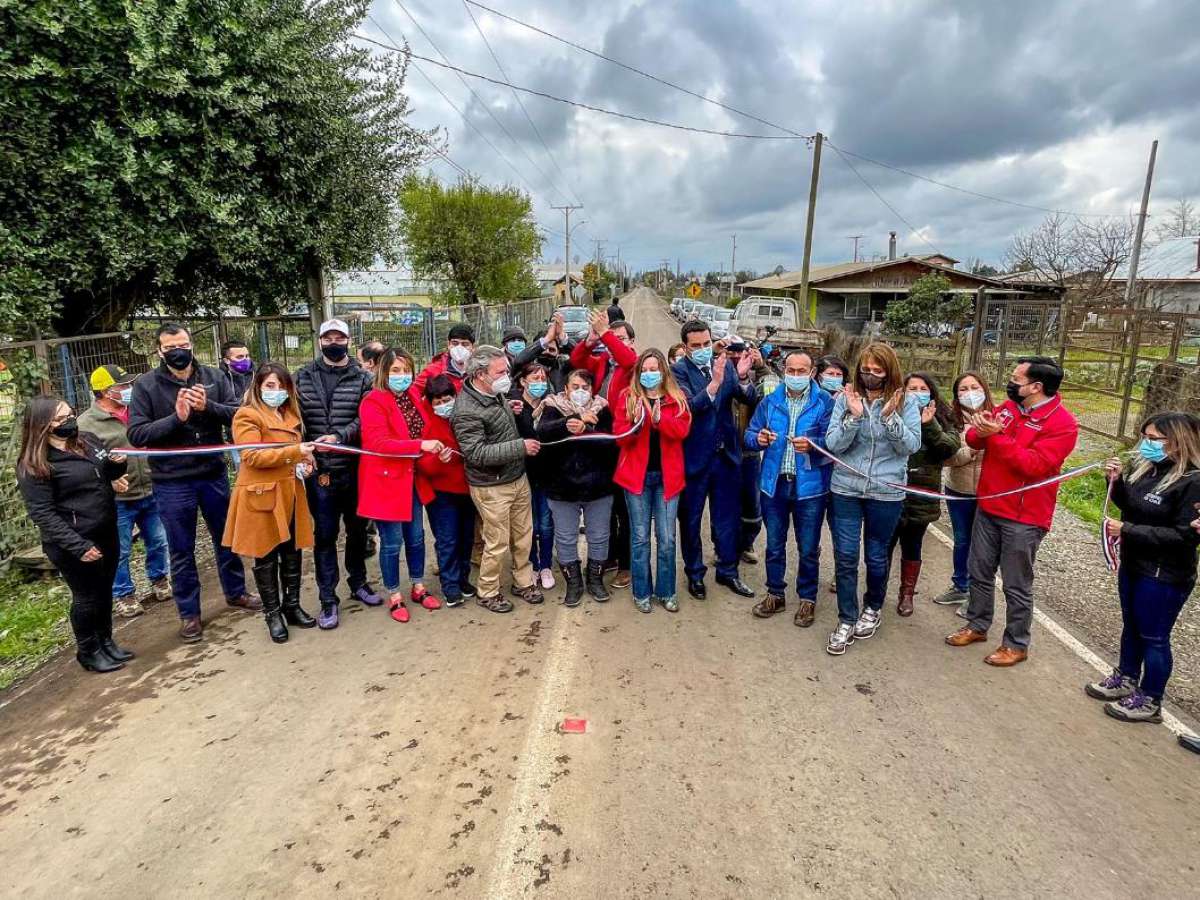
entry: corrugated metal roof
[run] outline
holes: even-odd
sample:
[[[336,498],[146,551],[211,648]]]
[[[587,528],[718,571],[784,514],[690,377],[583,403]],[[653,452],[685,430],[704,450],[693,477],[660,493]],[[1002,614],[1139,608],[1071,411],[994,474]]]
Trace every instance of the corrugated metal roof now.
[[[910,256],[898,257],[893,260],[880,260],[842,263],[810,268],[809,277],[810,286],[847,275],[873,271],[904,263],[918,262],[931,268],[985,281],[992,280],[928,261],[936,256],[931,254],[924,256]],[[783,272],[780,276],[772,275],[739,284],[740,288],[774,289],[785,290],[798,287],[801,283],[801,271]],[[938,258],[947,258],[937,254]]]
[[[1200,237],[1180,237],[1167,239],[1153,247],[1143,249],[1139,262],[1137,280],[1200,281],[1200,271],[1197,267]],[[1128,277],[1129,267],[1127,263],[1114,276],[1114,280],[1125,281]]]

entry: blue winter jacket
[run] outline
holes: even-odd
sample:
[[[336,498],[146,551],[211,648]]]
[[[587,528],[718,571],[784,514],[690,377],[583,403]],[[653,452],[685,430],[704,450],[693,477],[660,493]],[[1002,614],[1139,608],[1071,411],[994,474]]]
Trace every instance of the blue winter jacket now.
[[[845,397],[842,393],[835,402],[826,439],[826,446],[829,451],[850,465],[883,481],[907,485],[908,458],[922,446],[920,412],[915,402],[906,395],[901,409],[884,418],[881,411],[886,402],[881,398],[869,404],[864,398],[864,415],[857,419],[848,414]],[[831,481],[831,491],[836,494],[867,499],[899,501],[905,497],[903,493],[862,477],[841,466],[835,465]]]
[[[743,436],[746,448],[762,450],[760,489],[765,495],[773,497],[782,465],[789,422],[786,385],[781,384],[760,402]],[[814,385],[809,390],[792,437],[807,437],[814,444],[824,447],[834,402],[832,397]],[[796,454],[796,471],[795,498],[800,499],[824,495],[829,489],[831,465],[826,457],[814,451]],[[758,432],[765,427],[778,435],[777,439],[764,449],[757,445]]]

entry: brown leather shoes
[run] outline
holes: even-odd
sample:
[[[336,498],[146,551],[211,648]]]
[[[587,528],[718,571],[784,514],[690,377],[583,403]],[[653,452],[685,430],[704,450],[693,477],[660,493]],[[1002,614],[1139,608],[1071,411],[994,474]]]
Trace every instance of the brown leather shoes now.
[[[784,610],[786,606],[786,601],[784,597],[768,593],[763,600],[754,606],[752,610],[754,616],[760,618],[769,618],[775,614]]]
[[[985,658],[983,662],[996,667],[1010,667],[1026,660],[1027,656],[1027,652],[1023,650],[1002,645]]]
[[[815,616],[815,602],[810,600],[801,600],[794,618],[794,624],[799,627],[805,628],[809,627],[813,624]]]
[[[980,642],[985,641],[987,637],[986,632],[981,632],[971,628],[968,626],[964,626],[945,638],[945,642],[949,645],[957,647],[964,647],[976,642]]]
[[[247,611],[262,611],[262,600],[257,595],[247,592],[236,598],[227,598],[226,602],[228,606]]]
[[[184,642],[190,643],[200,641],[203,636],[203,626],[199,616],[192,617],[183,617],[179,634],[180,639]]]

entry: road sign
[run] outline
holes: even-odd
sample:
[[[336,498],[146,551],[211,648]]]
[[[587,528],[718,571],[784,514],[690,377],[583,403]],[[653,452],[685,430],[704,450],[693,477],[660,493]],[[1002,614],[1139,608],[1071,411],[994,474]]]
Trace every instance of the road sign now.
[[[690,299],[698,299],[702,293],[702,288],[699,283],[692,282],[685,291]]]

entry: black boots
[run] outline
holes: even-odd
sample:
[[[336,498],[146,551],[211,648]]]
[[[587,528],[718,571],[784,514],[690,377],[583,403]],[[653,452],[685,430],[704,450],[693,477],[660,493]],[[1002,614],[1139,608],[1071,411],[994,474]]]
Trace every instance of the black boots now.
[[[604,562],[588,559],[587,566],[586,585],[588,593],[598,602],[604,602],[611,598],[603,582]]]
[[[574,607],[580,604],[584,591],[584,583],[581,568],[581,562],[577,560],[571,563],[559,565],[566,584],[566,593],[564,601],[564,605],[568,607]]]
[[[76,659],[85,670],[101,673],[105,673],[119,670],[123,668],[123,663],[112,658],[105,651],[98,636],[94,636],[78,639]]]
[[[311,628],[316,626],[316,620],[300,607],[301,573],[301,552],[294,548],[280,549],[278,554],[280,562],[280,577],[282,592],[282,611],[287,624],[301,628]]]
[[[118,646],[110,635],[102,635],[99,639],[102,648],[105,654],[117,662],[123,663],[135,658],[134,652]]]
[[[256,560],[252,570],[258,591],[261,598],[263,610],[271,640],[277,643],[282,643],[288,640],[288,631],[282,611],[282,604],[279,579],[279,565],[276,553]]]

